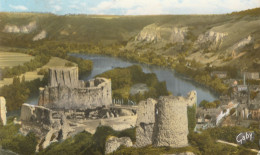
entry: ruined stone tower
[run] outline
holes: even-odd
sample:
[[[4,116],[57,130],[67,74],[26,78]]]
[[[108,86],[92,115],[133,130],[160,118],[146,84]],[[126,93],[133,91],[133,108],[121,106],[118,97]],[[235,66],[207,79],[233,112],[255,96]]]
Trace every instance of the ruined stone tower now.
[[[0,122],[4,125],[6,125],[7,121],[6,116],[6,111],[7,113],[6,108],[6,101],[4,97],[0,96]]]
[[[136,140],[135,147],[143,147],[148,145],[161,146],[179,147],[183,147],[188,145],[187,134],[188,136],[188,124],[187,107],[196,104],[197,96],[196,91],[191,91],[186,97],[178,96],[179,97],[173,96],[163,96],[156,100],[150,98],[145,101],[141,101],[138,106],[137,114],[136,129]]]
[[[165,97],[160,97],[158,102],[156,105],[156,121],[154,131],[155,129],[155,134],[154,145],[157,146],[162,146],[179,147],[183,147],[188,145],[187,134],[188,136],[188,128],[187,107],[187,101],[186,99],[182,97],[168,96],[163,96]]]
[[[136,137],[136,141],[135,145],[138,147],[143,147],[152,143],[154,137],[153,128],[154,130],[155,116],[155,106],[157,102],[156,100],[149,98],[145,101],[141,101],[138,105],[137,115],[138,115],[136,123],[137,124],[136,135],[140,135]]]
[[[56,87],[60,85],[63,86],[74,87],[78,87],[78,67],[56,67],[54,68],[49,68],[49,81],[48,85],[51,87]]]
[[[51,68],[49,71],[49,84],[44,88],[39,88],[40,92],[39,100],[38,105],[53,109],[68,109],[75,110],[79,109],[83,110],[88,109],[93,109],[99,107],[105,106],[106,107],[112,104],[111,80],[104,78],[96,78],[86,82],[78,80],[78,67],[60,67],[58,68]]]

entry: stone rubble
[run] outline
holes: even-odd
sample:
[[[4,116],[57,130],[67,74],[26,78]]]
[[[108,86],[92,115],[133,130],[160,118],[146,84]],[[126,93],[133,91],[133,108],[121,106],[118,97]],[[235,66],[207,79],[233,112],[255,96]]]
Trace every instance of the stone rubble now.
[[[115,151],[122,145],[126,146],[127,147],[132,147],[133,144],[130,138],[128,137],[123,137],[119,138],[112,136],[111,137],[110,136],[106,142],[105,147],[105,154],[107,154],[111,153]]]

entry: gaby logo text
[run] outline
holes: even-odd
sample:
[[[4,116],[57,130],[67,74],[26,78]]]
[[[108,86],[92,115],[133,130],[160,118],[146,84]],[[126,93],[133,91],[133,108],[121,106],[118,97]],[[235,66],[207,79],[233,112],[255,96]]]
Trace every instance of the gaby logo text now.
[[[254,140],[254,132],[244,132],[239,134],[238,134],[236,138],[237,143],[241,145],[245,143],[247,143],[245,142],[249,140],[252,141]]]

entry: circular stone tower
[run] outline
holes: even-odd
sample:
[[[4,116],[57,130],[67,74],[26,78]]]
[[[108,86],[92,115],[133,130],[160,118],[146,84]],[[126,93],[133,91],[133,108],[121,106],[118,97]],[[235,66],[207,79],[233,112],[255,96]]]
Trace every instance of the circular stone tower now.
[[[161,146],[180,147],[184,147],[188,145],[187,134],[188,136],[188,128],[187,107],[187,99],[183,98],[184,97],[166,96],[162,96],[164,97],[160,97],[158,102],[156,105],[156,111],[155,116],[156,114],[155,130],[155,134],[154,143],[152,143],[156,146]]]

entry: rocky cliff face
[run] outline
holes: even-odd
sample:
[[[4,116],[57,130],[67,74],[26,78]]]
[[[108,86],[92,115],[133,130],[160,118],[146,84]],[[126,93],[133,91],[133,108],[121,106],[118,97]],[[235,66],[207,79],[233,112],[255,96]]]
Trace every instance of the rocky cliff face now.
[[[199,35],[199,36],[195,43],[195,48],[200,49],[208,49],[209,51],[214,50],[218,50],[221,46],[223,42],[225,37],[228,36],[228,33],[224,33],[216,32],[211,30],[209,31],[208,31],[204,34]]]
[[[135,41],[155,42],[163,41],[172,43],[183,42],[188,31],[188,29],[187,27],[183,27],[165,26],[157,26],[156,24],[152,24],[143,28],[143,30],[135,37]]]
[[[4,125],[6,125],[7,121],[6,116],[7,111],[6,110],[6,101],[4,97],[0,96],[0,122]]]
[[[5,25],[4,30],[3,28],[3,32],[10,33],[29,33],[36,29],[37,28],[36,21],[33,21],[31,22],[27,25],[20,26],[14,25],[8,25],[10,24]]]
[[[253,38],[249,35],[248,37],[241,40],[228,49],[227,48],[227,52],[230,56],[230,52],[233,57],[237,56],[242,49],[247,45],[251,44],[253,42]]]
[[[46,38],[47,34],[48,33],[44,30],[43,29],[40,33],[33,37],[35,38],[31,39],[34,41],[42,40],[42,39]]]

